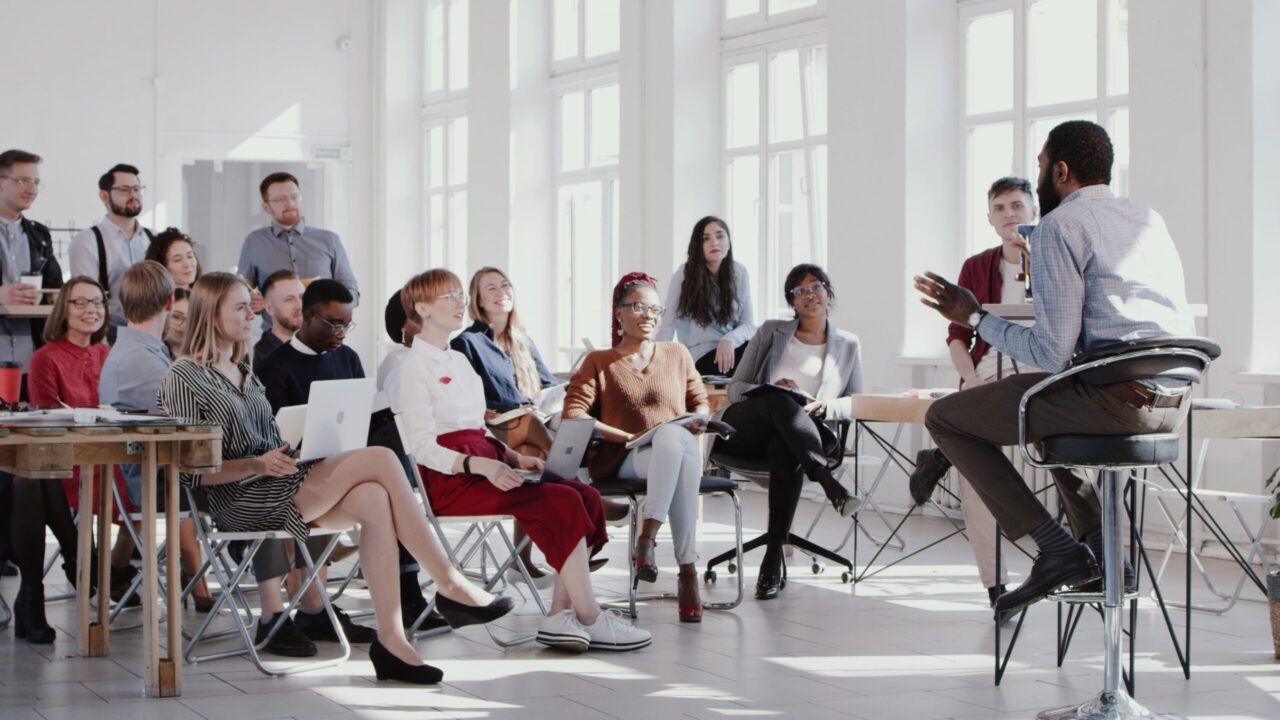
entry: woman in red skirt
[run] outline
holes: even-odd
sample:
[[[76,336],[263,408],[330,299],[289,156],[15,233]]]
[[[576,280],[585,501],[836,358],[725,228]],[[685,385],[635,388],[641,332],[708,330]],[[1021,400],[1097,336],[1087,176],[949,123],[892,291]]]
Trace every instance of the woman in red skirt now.
[[[542,483],[526,484],[511,468],[542,471],[543,461],[514,452],[485,431],[485,399],[482,381],[464,355],[449,348],[449,336],[463,327],[469,300],[456,274],[438,268],[413,277],[400,293],[407,316],[421,327],[421,332],[385,386],[408,450],[423,467],[429,502],[439,516],[514,515],[558,574],[551,608],[538,633],[539,643],[581,653],[587,649],[634,650],[651,643],[651,634],[623,621],[618,613],[601,610],[589,577],[588,558],[607,541],[603,503],[597,490],[571,479],[545,478]]]

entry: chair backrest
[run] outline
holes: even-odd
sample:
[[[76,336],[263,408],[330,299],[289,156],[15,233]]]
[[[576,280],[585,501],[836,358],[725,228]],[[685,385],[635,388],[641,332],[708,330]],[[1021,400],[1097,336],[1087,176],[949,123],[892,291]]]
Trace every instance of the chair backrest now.
[[[1103,364],[1080,373],[1081,379],[1093,385],[1103,385],[1134,380],[1154,380],[1158,379],[1181,380],[1193,383],[1201,382],[1209,362],[1221,355],[1221,348],[1217,343],[1206,338],[1190,337],[1164,337],[1115,342],[1076,357],[1072,361],[1073,367],[1101,360]],[[1131,353],[1143,353],[1141,357],[1120,358]],[[1113,362],[1104,362],[1111,357],[1119,358]]]

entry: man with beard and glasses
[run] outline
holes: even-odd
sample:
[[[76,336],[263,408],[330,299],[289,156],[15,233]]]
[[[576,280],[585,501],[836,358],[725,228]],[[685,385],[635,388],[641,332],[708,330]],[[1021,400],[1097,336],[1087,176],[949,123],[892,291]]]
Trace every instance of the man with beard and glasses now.
[[[126,325],[126,319],[118,295],[120,278],[126,269],[145,259],[147,249],[154,234],[136,220],[143,210],[143,191],[145,187],[139,180],[140,171],[135,166],[121,163],[114,166],[98,179],[99,197],[107,211],[105,217],[94,226],[78,233],[72,238],[69,250],[69,257],[72,276],[82,275],[96,279],[108,291],[110,307],[110,339],[114,340],[114,328]]]
[[[263,210],[273,219],[269,225],[253,230],[245,237],[239,259],[237,272],[247,280],[253,290],[251,297],[252,307],[255,312],[262,310],[265,279],[279,270],[291,270],[305,281],[320,278],[336,279],[349,290],[358,305],[359,293],[356,279],[342,241],[336,233],[307,224],[302,214],[302,196],[298,179],[287,172],[275,172],[264,178],[259,187]],[[263,330],[270,326],[270,319],[264,317]]]
[[[1058,373],[1077,355],[1121,340],[1194,335],[1194,323],[1186,305],[1184,273],[1177,249],[1160,214],[1125,198],[1117,198],[1109,186],[1114,153],[1105,129],[1090,121],[1068,121],[1052,129],[1039,155],[1038,195],[1043,218],[1031,238],[1036,260],[1030,265],[1036,324],[1026,327],[985,312],[972,293],[931,272],[915,278],[915,287],[926,296],[922,302],[952,321],[975,329],[983,341],[1018,362]],[[1040,550],[1024,583],[996,599],[996,616],[1002,618],[1066,585],[1089,584],[1100,588],[1101,512],[1091,485],[1072,472],[1057,469],[1052,475],[1072,526],[1068,533],[1039,502],[1000,447],[1019,443],[1017,409],[1024,392],[1048,376],[1047,372],[1020,374],[947,396],[932,404],[924,423],[942,453],[915,473],[935,482],[952,462],[972,485],[1008,537],[1014,540],[1030,534]],[[1101,435],[1128,435],[1170,431],[1180,423],[1189,407],[1186,381],[1133,381],[1096,386],[1072,376],[1038,395],[1028,420],[1027,440],[1034,443],[1047,436],[1084,432]],[[1125,567],[1125,584],[1132,585],[1132,569]]]

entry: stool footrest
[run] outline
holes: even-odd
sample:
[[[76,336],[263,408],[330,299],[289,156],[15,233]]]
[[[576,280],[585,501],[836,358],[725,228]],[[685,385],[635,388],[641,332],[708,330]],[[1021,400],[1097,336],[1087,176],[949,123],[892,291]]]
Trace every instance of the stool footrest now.
[[[1046,598],[1051,601],[1072,604],[1096,604],[1105,602],[1105,593],[1097,592],[1061,591],[1049,594]],[[1122,599],[1124,601],[1136,599],[1140,594],[1136,591],[1122,593]]]

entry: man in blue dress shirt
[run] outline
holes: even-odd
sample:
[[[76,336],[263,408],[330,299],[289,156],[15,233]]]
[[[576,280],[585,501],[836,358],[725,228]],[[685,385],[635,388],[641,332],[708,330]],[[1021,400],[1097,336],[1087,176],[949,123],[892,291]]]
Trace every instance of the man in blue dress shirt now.
[[[974,327],[981,338],[1016,361],[1055,372],[1065,369],[1075,356],[1118,341],[1194,335],[1194,323],[1186,305],[1184,275],[1178,252],[1159,213],[1114,194],[1109,186],[1114,151],[1104,128],[1089,121],[1068,121],[1052,129],[1039,155],[1038,195],[1044,218],[1031,237],[1035,325],[1027,327],[984,312],[971,293],[930,272],[915,279],[916,288],[927,296],[922,301],[952,321]],[[1093,558],[1101,552],[1100,510],[1090,484],[1068,471],[1052,473],[1059,494],[1086,526],[1064,529],[1036,498],[1000,447],[1018,443],[1017,408],[1024,392],[1048,376],[1044,373],[1026,373],[950,395],[932,405],[924,421],[943,456],[918,465],[911,481],[936,483],[952,462],[971,483],[1007,535],[1015,540],[1030,533],[1040,551],[1024,584],[996,599],[996,613],[1006,614],[1037,601],[1059,587],[1093,581],[1099,574]],[[1134,381],[1094,386],[1073,376],[1038,395],[1028,419],[1027,439],[1030,443],[1052,435],[1076,433],[1123,435],[1169,431],[1180,423],[1187,410],[1187,383]]]

